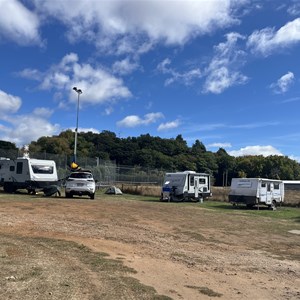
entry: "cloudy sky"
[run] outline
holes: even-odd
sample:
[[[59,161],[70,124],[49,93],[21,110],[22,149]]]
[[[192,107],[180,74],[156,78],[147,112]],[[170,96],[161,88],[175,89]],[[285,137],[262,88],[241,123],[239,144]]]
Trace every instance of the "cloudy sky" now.
[[[65,130],[75,128],[78,96],[73,87],[81,89],[79,112],[79,131],[100,132],[104,130],[115,132],[118,137],[138,136],[147,133],[164,138],[174,138],[180,133],[190,146],[198,139],[203,142],[208,150],[216,151],[221,147],[234,156],[246,154],[285,155],[300,161],[300,88],[300,2],[295,0],[94,0],[87,1],[83,0],[0,0],[1,17],[0,22],[0,140],[13,141],[18,147],[44,136],[56,135]]]

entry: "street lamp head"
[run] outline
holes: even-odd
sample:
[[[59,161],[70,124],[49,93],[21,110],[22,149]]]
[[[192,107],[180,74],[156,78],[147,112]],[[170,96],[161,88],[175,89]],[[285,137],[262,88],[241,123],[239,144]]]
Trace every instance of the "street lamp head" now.
[[[77,89],[77,87],[73,87],[73,90],[79,94],[82,94],[83,93],[81,89]]]

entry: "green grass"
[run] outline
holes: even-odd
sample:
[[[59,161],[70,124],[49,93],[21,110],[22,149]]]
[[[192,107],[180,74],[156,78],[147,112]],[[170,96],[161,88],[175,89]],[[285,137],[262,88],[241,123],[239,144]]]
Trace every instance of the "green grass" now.
[[[256,207],[250,209],[245,206],[240,205],[242,206],[234,207],[231,203],[212,201],[205,201],[201,205],[201,207],[209,209],[220,212],[225,212],[234,213],[232,212],[247,214],[247,215],[258,216],[268,217],[276,219],[281,219],[292,220],[300,223],[300,208],[288,207],[279,207],[274,211],[269,209],[265,206],[260,206],[258,210]]]
[[[105,190],[100,190],[96,192],[96,198],[98,197],[105,200],[136,201],[151,202],[156,203],[161,205],[176,206],[192,207],[197,208],[203,208],[211,210],[215,212],[226,213],[231,214],[233,213],[240,214],[240,213],[256,217],[268,217],[276,219],[290,220],[295,222],[300,223],[300,208],[294,207],[284,207],[286,206],[279,207],[274,211],[270,210],[265,206],[261,206],[259,210],[255,207],[251,209],[247,209],[245,205],[241,205],[237,207],[233,207],[233,205],[227,202],[214,201],[210,200],[206,200],[202,203],[196,202],[160,202],[159,197],[151,196],[145,196],[128,194],[116,195],[109,195],[105,194]],[[20,192],[13,194],[7,194],[0,190],[0,200],[24,200],[24,197],[26,197],[26,201],[34,201],[40,199],[62,199],[60,198],[52,197],[48,198],[43,196],[42,194],[34,195],[29,195],[24,191],[21,190]],[[86,199],[84,198],[73,198],[76,199]],[[24,209],[30,209],[29,207]]]
[[[217,212],[217,213],[240,214],[240,213],[255,217],[269,217],[275,219],[291,220],[300,223],[300,208],[294,207],[288,207],[284,206],[278,207],[276,211],[271,210],[266,206],[260,206],[258,210],[256,206],[251,209],[247,208],[244,204],[237,207],[235,207],[231,204],[227,202],[216,201],[210,200],[206,200],[202,203],[196,202],[160,202],[158,197],[152,196],[145,196],[128,194],[118,195],[107,195],[100,192],[98,194],[101,198],[119,200],[137,201],[141,201],[157,203],[161,205],[181,206],[188,207],[203,208],[211,210]]]
[[[300,223],[300,208],[294,207],[287,207],[283,206],[279,207],[275,211],[271,210],[266,206],[260,206],[258,210],[257,207],[250,209],[243,205],[235,207],[231,204],[227,202],[214,201],[210,200],[206,200],[202,203],[196,202],[160,202],[157,197],[149,196],[132,195],[128,194],[121,195],[127,200],[145,201],[150,202],[155,202],[167,205],[185,206],[189,206],[197,208],[203,208],[212,210],[217,212],[228,213],[241,213],[255,216],[272,217],[270,218],[293,220]]]

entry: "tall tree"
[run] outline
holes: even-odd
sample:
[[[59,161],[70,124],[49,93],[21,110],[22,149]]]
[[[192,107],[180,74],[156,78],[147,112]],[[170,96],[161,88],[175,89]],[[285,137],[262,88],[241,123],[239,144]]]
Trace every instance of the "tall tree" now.
[[[191,153],[194,155],[200,155],[206,152],[206,148],[202,142],[201,142],[197,139],[193,145],[192,145],[191,149]]]
[[[222,186],[227,185],[231,182],[229,180],[232,175],[233,169],[234,171],[235,162],[235,158],[229,155],[228,154],[225,149],[221,148],[216,152],[216,158],[218,166],[218,170],[216,174],[215,172],[216,185]]]
[[[16,143],[14,143],[7,141],[0,140],[0,149],[7,150],[18,150],[18,149],[15,144]]]

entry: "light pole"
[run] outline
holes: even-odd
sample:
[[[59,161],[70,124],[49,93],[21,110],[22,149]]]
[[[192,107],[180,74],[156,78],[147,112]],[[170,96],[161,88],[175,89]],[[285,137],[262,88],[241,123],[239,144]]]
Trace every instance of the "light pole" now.
[[[79,107],[79,103],[80,95],[83,93],[82,90],[77,88],[78,87],[73,87],[73,90],[77,93],[78,97],[77,104],[77,110],[76,123],[75,134],[74,151],[74,162],[77,163],[77,141],[78,127],[78,123]]]

